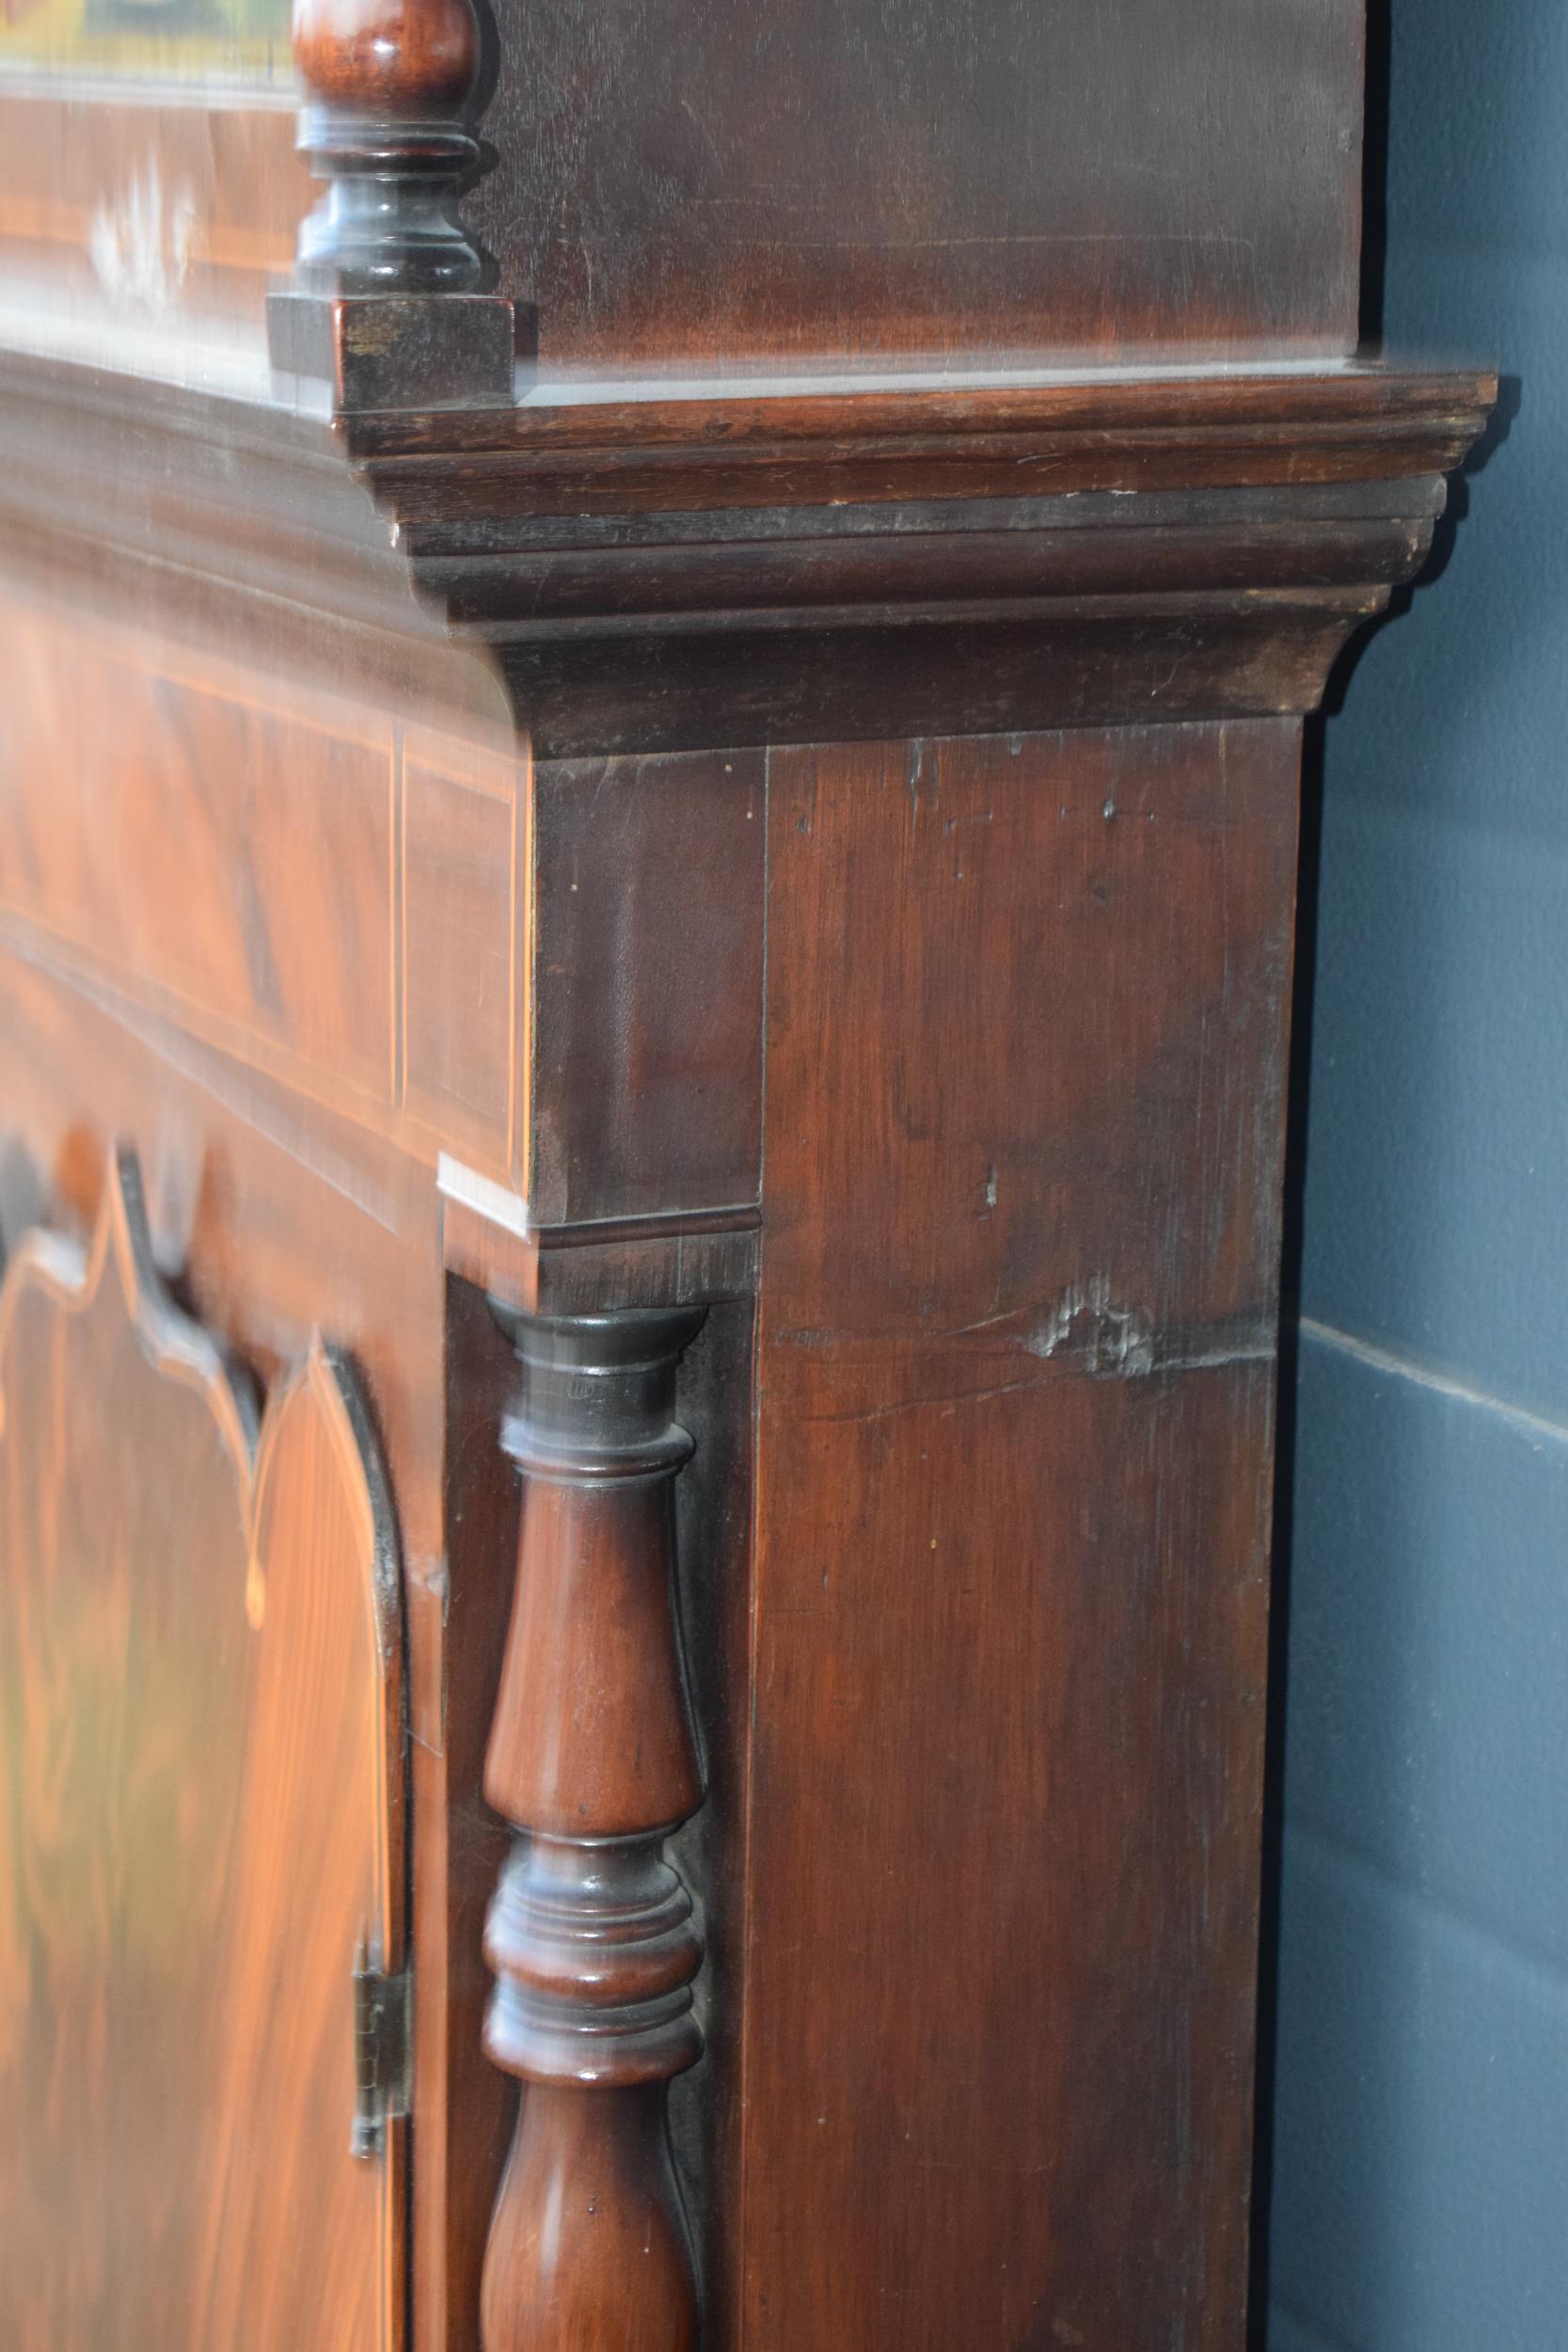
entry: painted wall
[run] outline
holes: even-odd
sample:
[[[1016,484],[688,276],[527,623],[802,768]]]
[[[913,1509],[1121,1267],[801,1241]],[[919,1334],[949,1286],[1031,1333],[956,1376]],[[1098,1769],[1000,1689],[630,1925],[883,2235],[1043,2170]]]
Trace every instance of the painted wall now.
[[[1448,567],[1366,651],[1326,739],[1306,1186],[1291,1594],[1270,2352],[1568,2352],[1568,7],[1556,0],[1393,0],[1385,327],[1391,349],[1497,360],[1519,380],[1517,417],[1459,501],[1464,514]]]

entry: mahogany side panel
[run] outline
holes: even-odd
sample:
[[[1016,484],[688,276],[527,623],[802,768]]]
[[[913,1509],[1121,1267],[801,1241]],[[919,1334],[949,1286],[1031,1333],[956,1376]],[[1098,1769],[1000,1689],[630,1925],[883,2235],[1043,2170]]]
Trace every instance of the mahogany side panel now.
[[[212,1349],[166,1317],[147,1289],[118,1203],[102,1223],[91,1261],[37,1241],[9,1266],[0,1302],[0,1705],[5,1868],[0,1869],[0,2088],[8,2122],[0,2141],[8,2336],[21,2352],[51,2352],[63,2344],[191,2344],[188,2301],[202,2265],[227,2005],[211,1964],[238,1886],[238,1841],[258,1652],[245,1607],[250,1554],[242,1499],[254,1418]],[[182,1498],[179,1529],[166,1526],[168,1493]]]
[[[1278,723],[789,751],[772,758],[766,1211],[759,1371],[759,1507],[744,2061],[746,2352],[989,2345],[1235,2352],[1243,2326],[1284,1054],[1294,871],[1298,731]]]
[[[367,2163],[350,2153],[357,2094],[352,1971],[362,1945],[388,1970],[403,1963],[406,1884],[402,1610],[389,1510],[368,1424],[346,1372],[317,1349],[275,1394],[261,1425],[207,1335],[168,1303],[153,1270],[135,1163],[122,1159],[111,1179],[89,1256],[38,1234],[20,1250],[0,1293],[0,1603],[7,1867],[0,1873],[1,2090],[9,2122],[0,2153],[10,2338],[29,2352],[64,2344],[261,2348],[277,2342],[390,2352],[403,2341],[407,2185],[402,2133],[393,2126]]]
[[[480,2047],[483,1915],[498,1862],[485,1841],[478,1783],[494,1688],[457,1637],[448,1674],[446,1533],[441,1492],[444,1277],[435,1161],[444,1148],[504,1179],[510,1165],[520,938],[517,864],[527,764],[484,709],[449,733],[418,644],[361,628],[354,661],[335,640],[308,662],[280,660],[264,572],[255,564],[254,628],[196,647],[152,627],[153,594],[126,596],[135,628],[22,588],[7,602],[0,701],[0,1224],[8,1245],[45,1214],[93,1223],[109,1136],[135,1144],[146,1170],[160,1253],[184,1269],[185,1295],[203,1323],[270,1379],[284,1377],[318,1325],[341,1340],[362,1369],[394,1474],[406,1550],[413,1788],[422,1862],[413,1895],[421,1994],[415,2010],[414,2328],[421,2344],[472,2346],[477,2333],[477,2265],[463,2261],[487,2225],[497,2168],[469,2160],[469,2123],[498,2082]],[[200,469],[175,464],[163,486],[131,483],[135,434],[111,479],[156,512]],[[207,477],[259,488],[247,459],[207,445]],[[459,1633],[483,1638],[483,1611],[465,1585]],[[309,496],[324,529],[346,519],[317,482]],[[204,546],[252,562],[209,514]],[[290,853],[276,853],[303,792],[310,803]],[[331,594],[330,548],[314,573],[317,594]]]

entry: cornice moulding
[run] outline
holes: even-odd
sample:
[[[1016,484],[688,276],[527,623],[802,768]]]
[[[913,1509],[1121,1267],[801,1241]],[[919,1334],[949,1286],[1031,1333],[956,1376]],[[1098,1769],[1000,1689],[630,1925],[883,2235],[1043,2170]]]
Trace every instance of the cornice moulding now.
[[[792,389],[770,397],[588,398],[492,410],[320,418],[16,356],[0,362],[0,402],[15,459],[0,492],[0,532],[36,569],[142,582],[143,607],[164,626],[225,630],[264,614],[260,639],[281,663],[308,663],[324,620],[340,649],[357,631],[372,665],[400,662],[386,639],[419,640],[424,692],[454,648],[480,658],[509,697],[514,723],[544,756],[854,736],[1286,714],[1312,707],[1339,647],[1424,562],[1450,471],[1481,432],[1497,386],[1490,374],[1375,367],[853,392]]]

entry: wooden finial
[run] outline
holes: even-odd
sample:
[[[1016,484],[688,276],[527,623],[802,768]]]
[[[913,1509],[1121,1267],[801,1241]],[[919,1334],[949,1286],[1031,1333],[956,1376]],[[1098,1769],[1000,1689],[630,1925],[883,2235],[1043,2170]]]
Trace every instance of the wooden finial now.
[[[480,35],[472,0],[294,0],[293,56],[306,90],[297,140],[327,189],[300,232],[293,287],[269,298],[269,329],[274,365],[291,377],[327,378],[338,408],[495,405],[513,398],[516,324],[512,303],[483,291],[487,262],[457,215],[457,192],[481,159],[473,110],[480,68]]]
[[[296,279],[309,290],[331,294],[419,294],[474,291],[481,282],[483,262],[454,213],[457,186],[478,160],[479,147],[468,119],[479,65],[478,25],[469,0],[296,0],[293,24],[293,56],[309,96],[300,119],[299,144],[328,188],[300,233]]]
[[[482,2305],[483,2352],[558,2352],[561,2346],[602,2344],[623,2352],[695,2352],[699,2308],[691,2251],[669,2149],[665,2085],[702,2053],[690,1990],[703,1952],[689,1894],[661,1851],[664,1836],[697,1808],[704,1795],[675,1612],[673,1482],[693,1447],[672,1419],[677,1359],[703,1322],[702,1311],[640,1310],[582,1318],[503,1315],[523,1366],[522,1402],[503,1438],[526,1477],[513,1617],[485,1774],[489,1802],[526,1833],[505,1871],[487,1923],[486,1952],[499,1979],[485,2031],[489,2055],[528,2086],[487,2247]]]

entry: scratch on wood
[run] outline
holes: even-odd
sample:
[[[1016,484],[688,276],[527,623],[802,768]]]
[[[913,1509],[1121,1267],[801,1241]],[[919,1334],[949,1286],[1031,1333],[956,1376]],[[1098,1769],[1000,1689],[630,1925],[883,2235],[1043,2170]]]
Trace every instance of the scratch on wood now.
[[[809,1417],[818,1422],[871,1422],[927,1407],[947,1410],[1069,1378],[1136,1379],[1273,1362],[1276,1350],[1275,1318],[1271,1311],[1177,1325],[1160,1331],[1147,1312],[1118,1305],[1103,1274],[1068,1286],[1051,1307],[1006,1311],[942,1334],[956,1347],[955,1368],[967,1358],[1006,1361],[1016,1350],[1036,1359],[1039,1369],[1003,1380],[983,1379],[974,1386],[876,1398],[874,1402]],[[876,1376],[878,1363],[885,1361],[891,1386],[899,1372],[919,1369],[907,1334],[802,1327],[777,1333],[774,1344],[837,1352],[841,1360],[833,1369],[844,1378]]]

